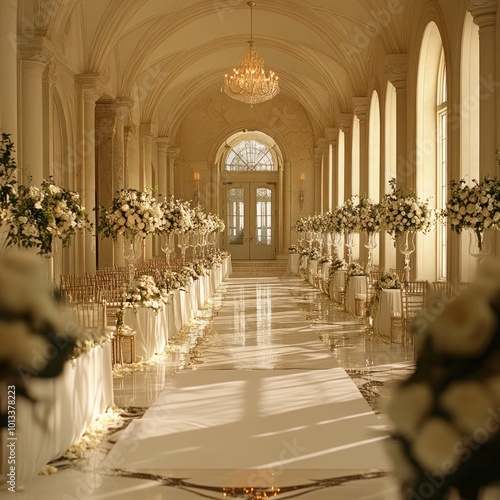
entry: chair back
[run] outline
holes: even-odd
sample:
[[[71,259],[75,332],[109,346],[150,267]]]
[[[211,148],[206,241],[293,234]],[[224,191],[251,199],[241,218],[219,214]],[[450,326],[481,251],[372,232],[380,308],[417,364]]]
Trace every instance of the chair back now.
[[[79,323],[82,328],[91,329],[105,328],[106,324],[106,304],[103,302],[73,302],[71,306]]]
[[[407,323],[410,321],[424,308],[428,283],[427,281],[410,281],[404,283],[402,287],[403,314]]]

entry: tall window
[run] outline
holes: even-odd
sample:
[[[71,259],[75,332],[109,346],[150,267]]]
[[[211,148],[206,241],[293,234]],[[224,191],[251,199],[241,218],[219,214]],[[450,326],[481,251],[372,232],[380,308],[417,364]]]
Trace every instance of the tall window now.
[[[390,192],[389,180],[396,177],[397,163],[397,94],[394,85],[390,82],[388,82],[386,92],[385,125],[385,158],[384,181],[384,194]]]
[[[438,180],[437,205],[439,208],[444,209],[446,205],[448,176],[447,175],[447,146],[448,142],[447,129],[447,87],[446,68],[444,54],[442,51],[439,66],[436,110],[437,138],[437,176]],[[438,265],[437,269],[438,273],[438,279],[446,279],[447,275],[447,234],[446,227],[442,224],[438,224]]]
[[[275,170],[275,167],[272,153],[268,146],[255,140],[244,140],[233,147],[226,158],[225,167],[225,171],[271,171]]]

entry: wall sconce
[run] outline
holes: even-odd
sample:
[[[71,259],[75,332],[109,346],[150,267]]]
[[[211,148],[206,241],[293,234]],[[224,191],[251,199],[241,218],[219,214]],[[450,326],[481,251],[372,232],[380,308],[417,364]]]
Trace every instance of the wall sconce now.
[[[300,181],[299,196],[299,204],[301,210],[303,208],[304,200],[304,188],[305,174],[303,171],[299,176]]]
[[[198,206],[199,202],[199,189],[200,173],[195,171],[193,174],[194,186],[194,197],[193,201],[195,206]]]

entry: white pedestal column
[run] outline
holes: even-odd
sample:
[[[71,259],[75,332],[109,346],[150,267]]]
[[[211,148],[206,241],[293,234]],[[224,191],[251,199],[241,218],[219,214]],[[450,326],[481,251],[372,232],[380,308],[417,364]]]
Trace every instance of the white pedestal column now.
[[[175,163],[180,153],[180,148],[174,148],[170,147],[167,151],[168,163],[168,190],[169,196],[175,196]]]
[[[407,86],[407,54],[391,54],[386,57],[386,74],[389,80],[394,86],[396,90],[396,155],[397,159],[396,176],[397,184],[405,190],[411,187],[415,187],[414,183],[415,176],[414,167],[408,161],[407,125],[408,117]],[[395,248],[391,245],[386,244],[384,249],[385,253],[383,261],[386,264],[394,260]],[[395,256],[396,268],[403,269],[404,265],[404,257],[400,252],[396,252]],[[411,261],[411,268],[415,269],[414,261]]]

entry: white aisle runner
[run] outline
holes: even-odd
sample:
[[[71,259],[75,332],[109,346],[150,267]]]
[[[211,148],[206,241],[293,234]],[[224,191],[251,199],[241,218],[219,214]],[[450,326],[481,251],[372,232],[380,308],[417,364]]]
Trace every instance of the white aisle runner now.
[[[205,477],[212,470],[213,481],[221,486],[244,486],[245,477],[254,483],[246,486],[277,487],[321,478],[365,475],[365,485],[351,491],[355,498],[391,498],[391,488],[383,479],[370,479],[370,471],[389,471],[389,463],[384,450],[384,427],[344,370],[337,365],[329,349],[319,339],[297,306],[296,292],[305,286],[298,280],[263,280],[229,279],[227,298],[213,324],[213,337],[193,369],[180,372],[169,383],[142,419],[133,422],[122,434],[100,469],[114,469],[155,474],[165,478],[180,477]],[[314,498],[336,498],[331,489],[317,494]],[[343,498],[347,491],[344,486],[338,498]],[[313,498],[311,493],[303,498]]]

